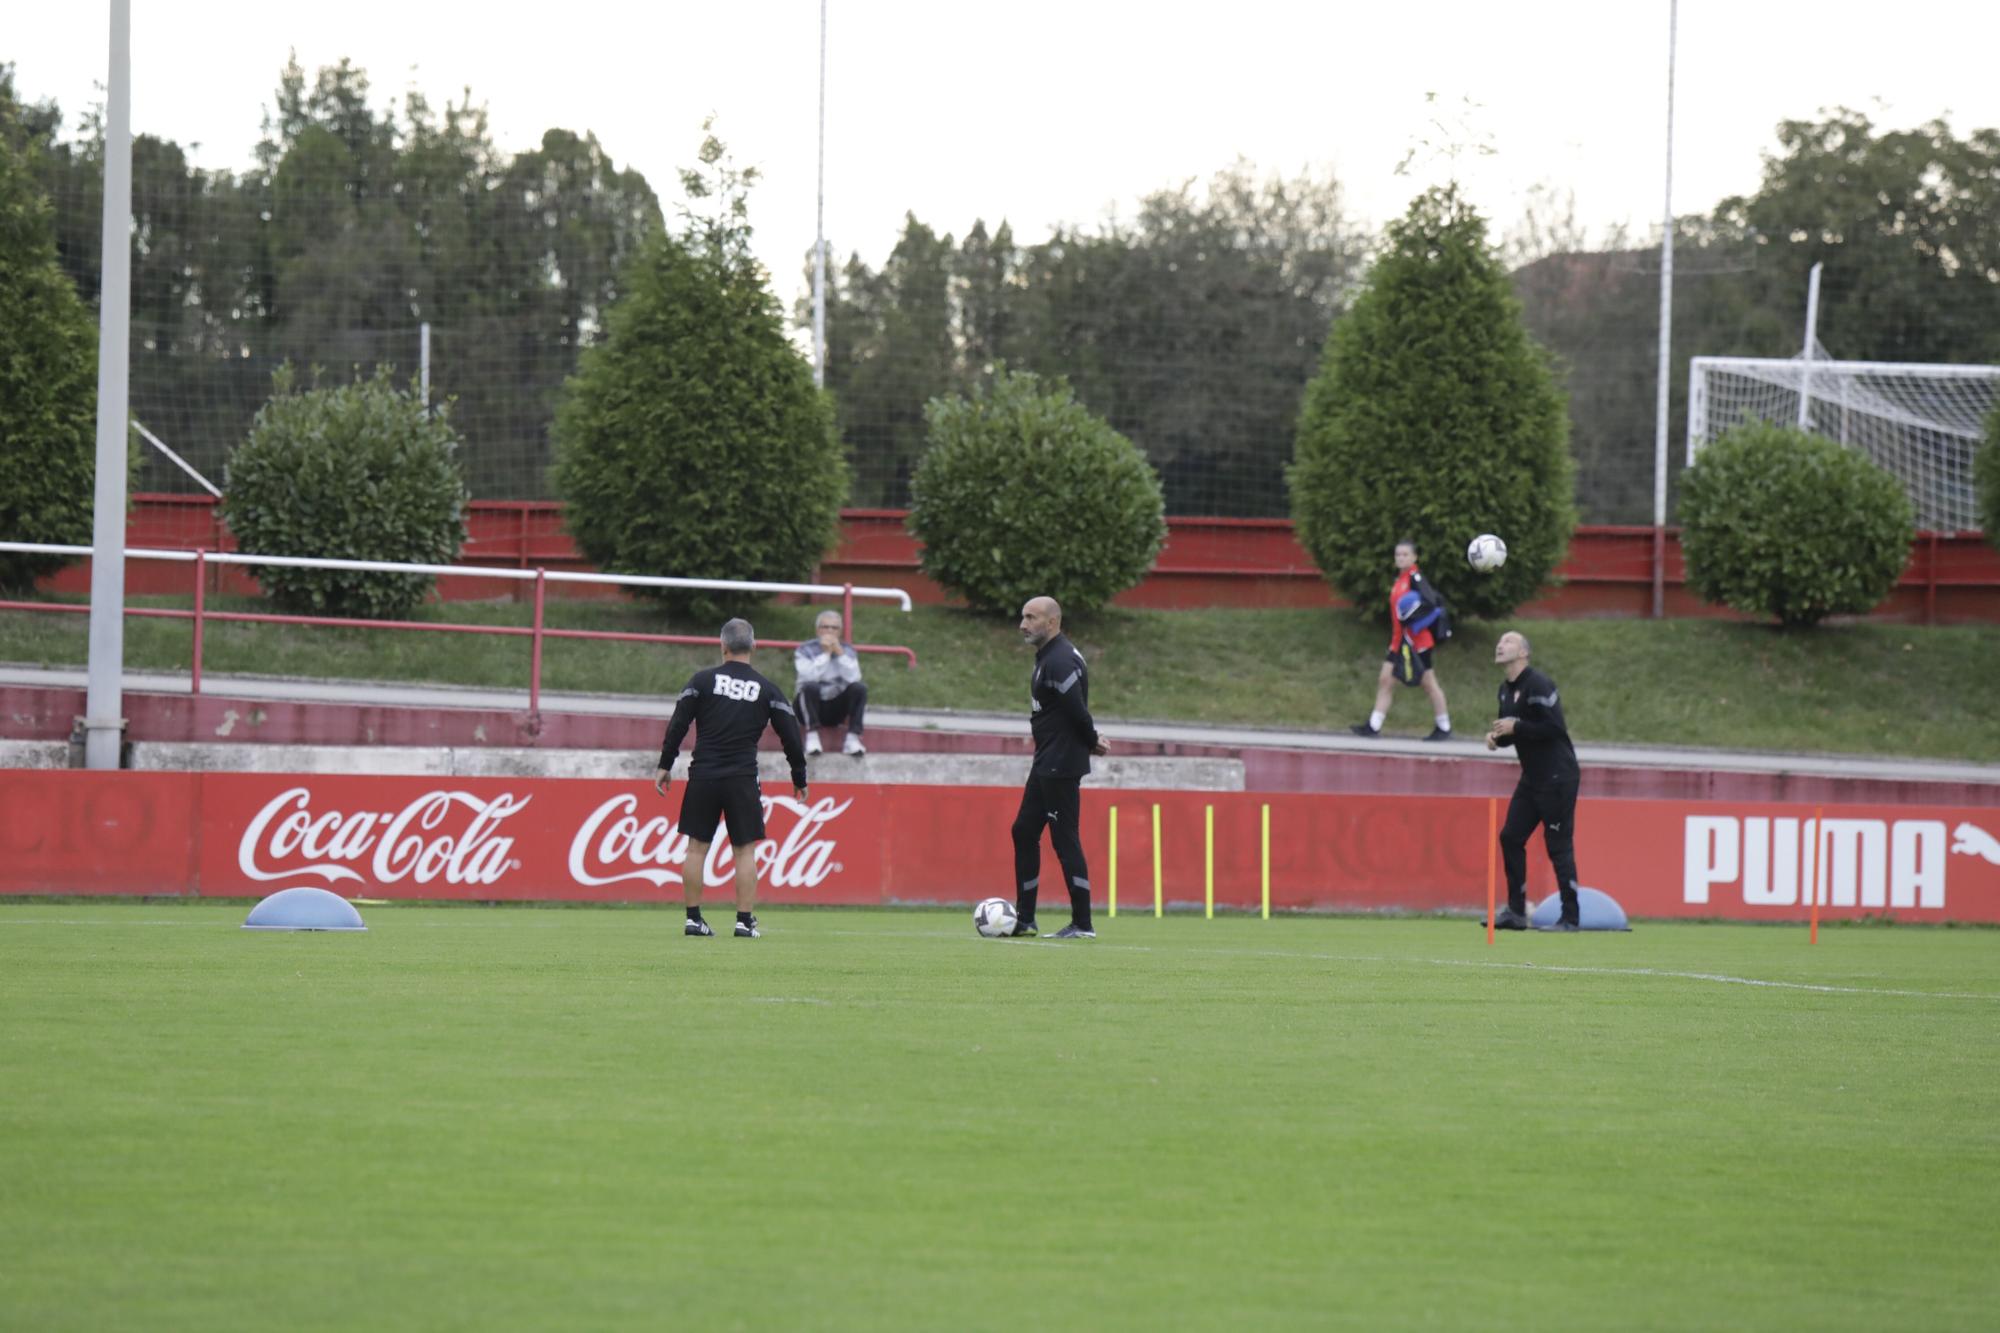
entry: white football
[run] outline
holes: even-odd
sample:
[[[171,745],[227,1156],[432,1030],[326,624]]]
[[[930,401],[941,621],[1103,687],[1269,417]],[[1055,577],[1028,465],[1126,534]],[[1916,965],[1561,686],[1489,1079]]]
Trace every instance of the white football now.
[[[1468,545],[1466,556],[1468,563],[1474,570],[1484,573],[1491,572],[1503,566],[1507,558],[1507,545],[1499,536],[1490,533],[1477,536]]]
[[[1017,923],[1017,914],[1014,905],[1003,898],[990,897],[978,903],[973,912],[973,920],[978,934],[987,938],[1003,938],[1011,935]]]

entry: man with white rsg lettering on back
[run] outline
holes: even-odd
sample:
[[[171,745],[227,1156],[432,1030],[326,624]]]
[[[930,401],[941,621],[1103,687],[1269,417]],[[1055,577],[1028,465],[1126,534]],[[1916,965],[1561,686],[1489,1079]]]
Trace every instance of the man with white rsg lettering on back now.
[[[718,824],[725,821],[735,859],[736,910],[735,937],[759,938],[754,908],[757,877],[754,849],[765,837],[762,797],[758,781],[757,745],[767,724],[777,733],[788,762],[795,796],[803,806],[808,796],[805,755],[795,712],[780,689],[748,664],[756,643],[752,626],[741,618],[729,620],[721,629],[722,664],[696,672],[678,697],[664,739],[655,785],[664,797],[671,782],[671,771],[691,723],[697,732],[679,823],[689,842],[683,873],[686,908],[685,935],[709,938],[715,933],[702,917],[700,903],[706,858]]]

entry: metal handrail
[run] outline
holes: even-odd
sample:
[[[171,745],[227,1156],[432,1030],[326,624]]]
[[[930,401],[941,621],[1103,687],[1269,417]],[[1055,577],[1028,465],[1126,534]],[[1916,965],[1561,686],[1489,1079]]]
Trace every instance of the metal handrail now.
[[[852,625],[853,600],[858,597],[895,601],[905,613],[913,609],[910,595],[903,588],[702,579],[483,567],[309,557],[263,556],[239,553],[126,547],[124,557],[194,564],[194,609],[125,607],[127,616],[193,620],[191,693],[201,694],[204,627],[207,621],[472,633],[531,639],[529,710],[531,719],[539,719],[543,641],[560,639],[701,645],[715,642],[708,636],[549,628],[545,623],[546,588],[549,581],[618,586],[841,596],[844,625]],[[480,577],[534,583],[533,620],[529,627],[476,625],[243,612],[216,612],[205,609],[208,564],[332,569],[454,577]],[[0,552],[92,557],[94,547],[0,541]],[[88,605],[0,600],[0,610],[85,613]],[[912,669],[918,659],[914,649],[896,645],[853,644],[855,652],[901,654]],[[759,646],[796,648],[803,640],[758,640]]]
[[[897,601],[904,612],[912,609],[911,595],[901,588],[755,581],[698,579],[560,571],[460,565],[442,565],[313,557],[293,557],[151,548],[125,548],[124,558],[187,562],[200,559],[215,564],[252,566],[256,565],[493,578],[526,582],[545,576],[550,581],[637,587],[850,596]],[[94,556],[93,547],[0,541],[0,552]]]

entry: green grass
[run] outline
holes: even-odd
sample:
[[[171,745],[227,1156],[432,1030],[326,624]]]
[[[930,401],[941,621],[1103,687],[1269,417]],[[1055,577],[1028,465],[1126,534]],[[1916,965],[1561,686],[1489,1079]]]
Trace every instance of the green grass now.
[[[2000,627],[1825,626],[1802,633],[1720,621],[1525,621],[1540,664],[1559,680],[1573,734],[1582,740],[1985,760],[2000,752]],[[1337,730],[1367,715],[1385,642],[1384,632],[1346,613],[1272,610],[1113,611],[1076,618],[1069,629],[1092,658],[1093,707],[1101,717]],[[462,635],[216,625],[206,635],[206,670],[526,688],[528,651],[525,642]],[[1029,658],[1011,624],[936,606],[903,613],[870,606],[856,613],[864,640],[910,645],[922,661],[914,672],[892,658],[869,658],[866,667],[874,707],[1022,711]],[[675,693],[691,671],[714,660],[708,649],[558,642],[549,646],[544,686],[560,691]],[[1490,717],[1495,683],[1490,651],[1501,627],[1474,623],[1439,653],[1439,671],[1460,724],[1469,728]],[[87,653],[84,618],[0,612],[0,661],[80,665]],[[712,624],[668,623],[656,612],[630,604],[554,603],[549,623],[575,628],[710,633]],[[127,662],[134,668],[186,669],[191,631],[171,621],[127,620]],[[428,619],[526,625],[528,610],[510,603],[426,607]],[[760,632],[775,639],[808,636],[814,607],[766,606],[754,613]],[[1431,726],[1422,695],[1402,690],[1388,729],[1419,736]],[[761,667],[789,683],[789,660],[767,652]]]
[[[683,940],[671,911],[369,908],[366,936],[242,933],[240,905],[0,905],[0,1327],[45,1329],[906,1328],[1989,1329],[1999,1292],[2000,931],[1836,928],[1811,949],[1798,929],[1646,924],[1628,936],[1506,937],[1493,949],[1463,920],[1118,918],[1093,945],[978,941],[961,913],[771,910],[761,942]]]

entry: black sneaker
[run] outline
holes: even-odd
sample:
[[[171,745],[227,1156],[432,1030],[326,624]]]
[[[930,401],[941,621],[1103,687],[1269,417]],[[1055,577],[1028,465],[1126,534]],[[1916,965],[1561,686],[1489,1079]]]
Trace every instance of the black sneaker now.
[[[1555,932],[1575,932],[1580,931],[1580,925],[1578,921],[1564,918],[1560,918],[1555,922],[1539,929]]]
[[[1358,723],[1350,726],[1349,730],[1354,735],[1366,738],[1379,738],[1381,731],[1365,723]]]
[[[760,938],[760,933],[755,915],[753,914],[746,920],[739,917],[736,921],[734,927],[734,935],[738,938]]]
[[[1434,727],[1432,731],[1423,739],[1428,742],[1442,742],[1454,739],[1454,733],[1446,729]]]
[[[1095,939],[1095,934],[1094,930],[1079,927],[1073,922],[1056,932],[1051,938],[1056,939]]]
[[[1011,932],[1011,937],[1034,937],[1038,935],[1038,927],[1032,919],[1018,920],[1016,925]]]
[[[711,937],[716,933],[704,919],[691,917],[686,920],[684,928],[684,936]]]
[[[1530,929],[1530,924],[1525,914],[1508,907],[1498,912],[1493,920],[1493,929],[1497,931],[1525,931]]]

